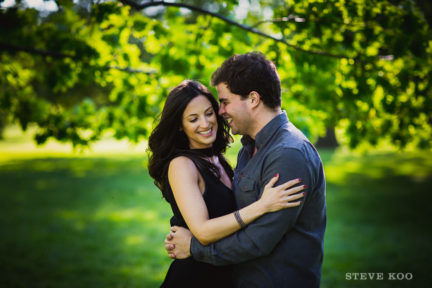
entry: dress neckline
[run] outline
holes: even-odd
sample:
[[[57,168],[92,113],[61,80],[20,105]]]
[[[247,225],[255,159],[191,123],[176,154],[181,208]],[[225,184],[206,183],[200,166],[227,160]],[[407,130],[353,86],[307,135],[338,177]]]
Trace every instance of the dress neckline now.
[[[199,153],[207,157],[211,157],[217,154],[214,151],[213,147],[208,147],[210,148],[203,148],[195,149],[191,149],[191,150]]]

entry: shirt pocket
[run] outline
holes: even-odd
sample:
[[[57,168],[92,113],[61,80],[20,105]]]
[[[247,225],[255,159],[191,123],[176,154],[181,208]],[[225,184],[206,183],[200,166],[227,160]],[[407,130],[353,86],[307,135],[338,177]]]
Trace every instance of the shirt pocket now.
[[[253,178],[249,176],[240,174],[239,177],[238,188],[240,193],[238,193],[244,205],[247,205],[258,200],[258,195],[256,187],[256,184]]]

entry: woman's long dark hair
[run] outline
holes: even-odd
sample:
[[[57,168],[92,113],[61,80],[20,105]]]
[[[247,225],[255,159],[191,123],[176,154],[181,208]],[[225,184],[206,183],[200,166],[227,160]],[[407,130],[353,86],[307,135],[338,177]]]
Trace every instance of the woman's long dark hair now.
[[[182,130],[182,120],[184,111],[192,99],[201,95],[207,98],[210,102],[216,114],[218,128],[215,141],[212,146],[214,155],[218,156],[221,163],[227,171],[229,178],[233,177],[232,169],[222,155],[225,151],[232,138],[229,133],[229,128],[226,122],[218,113],[219,106],[216,100],[209,90],[199,82],[191,80],[185,80],[173,89],[169,94],[166,100],[159,122],[149,137],[149,149],[150,154],[148,168],[150,176],[154,179],[157,187],[161,190],[164,197],[167,198],[168,176],[168,169],[170,161],[177,156],[186,156],[192,160],[199,170],[205,169],[211,171],[220,177],[219,170],[211,163],[203,159],[201,154],[189,148],[189,141],[186,135]]]

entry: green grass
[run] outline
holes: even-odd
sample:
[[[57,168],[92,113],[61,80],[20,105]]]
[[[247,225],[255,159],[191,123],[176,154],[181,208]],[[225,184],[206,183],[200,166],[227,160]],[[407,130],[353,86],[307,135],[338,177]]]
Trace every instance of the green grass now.
[[[357,156],[322,153],[326,169],[328,222],[325,240],[325,255],[323,269],[323,287],[428,287],[431,282],[430,274],[432,249],[430,226],[431,212],[430,205],[432,198],[430,191],[432,184],[432,153],[408,153],[404,154],[388,153],[383,154],[373,153],[361,157]],[[385,280],[345,280],[345,273],[382,272]],[[410,281],[388,280],[389,272],[412,273],[414,279]]]
[[[169,228],[170,207],[162,198],[146,171],[144,154],[137,153],[80,155],[45,151],[41,154],[35,150],[24,153],[10,149],[0,150],[0,287],[158,287],[163,279],[170,262],[164,251],[163,240]],[[432,154],[416,152],[404,153],[372,153],[362,156],[329,151],[320,151],[325,165],[327,184],[328,225],[326,235],[322,287],[426,287],[431,281],[429,275],[432,251],[430,225],[431,214]],[[413,273],[414,280],[396,281],[344,280],[347,272],[392,272]],[[236,145],[229,155],[231,162],[235,159]]]
[[[0,202],[2,235],[0,239],[0,287],[155,287],[163,278],[169,263],[163,248],[164,235],[169,231],[169,221],[170,213],[168,205],[163,201],[144,168],[142,159],[135,157],[110,158],[51,158],[10,161],[0,166],[0,179],[1,187]]]

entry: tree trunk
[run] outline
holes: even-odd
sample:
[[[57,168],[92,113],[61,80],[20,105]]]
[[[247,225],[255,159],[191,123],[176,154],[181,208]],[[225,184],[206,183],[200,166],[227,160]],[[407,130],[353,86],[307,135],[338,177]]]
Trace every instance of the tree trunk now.
[[[3,135],[4,129],[6,126],[6,115],[4,114],[0,111],[0,140],[3,140],[4,138],[4,133]]]
[[[327,127],[326,129],[326,133],[324,137],[320,137],[316,143],[315,146],[318,148],[335,148],[339,146],[339,143],[338,143],[336,138],[335,131],[334,127]]]

